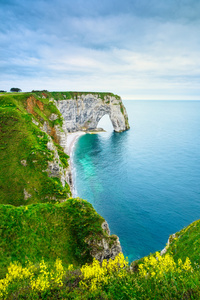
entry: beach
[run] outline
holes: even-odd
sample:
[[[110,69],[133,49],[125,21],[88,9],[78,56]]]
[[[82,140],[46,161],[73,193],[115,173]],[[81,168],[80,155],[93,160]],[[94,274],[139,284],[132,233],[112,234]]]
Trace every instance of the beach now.
[[[67,140],[66,147],[67,151],[66,151],[69,156],[70,156],[69,160],[69,164],[71,171],[72,181],[71,188],[72,196],[75,197],[76,195],[75,187],[74,184],[73,167],[72,154],[73,156],[73,150],[76,142],[79,137],[85,134],[85,132],[77,131],[79,132],[75,132],[69,133],[67,135]]]
[[[85,132],[79,131],[78,132],[74,132],[70,133],[67,134],[67,153],[70,157],[70,159],[71,159],[73,151],[74,146],[76,142],[79,137],[85,134]]]

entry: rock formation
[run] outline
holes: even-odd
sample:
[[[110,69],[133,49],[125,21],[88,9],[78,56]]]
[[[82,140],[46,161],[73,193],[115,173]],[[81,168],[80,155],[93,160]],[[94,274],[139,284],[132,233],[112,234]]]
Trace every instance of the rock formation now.
[[[65,125],[68,131],[69,132],[80,131],[84,130],[84,131],[96,129],[99,121],[104,115],[108,114],[113,125],[114,131],[119,132],[129,129],[128,118],[126,110],[124,106],[120,97],[108,94],[103,97],[97,94],[87,93],[89,94],[84,93],[79,95],[73,99],[65,100],[57,100],[57,106],[61,113],[65,121]]]
[[[97,260],[101,262],[105,259],[114,259],[122,250],[119,240],[119,238],[115,235],[111,235],[110,237],[110,232],[108,224],[105,220],[101,226],[104,231],[107,235],[107,237],[105,237],[98,239],[91,239],[90,237],[85,240],[85,242],[89,245],[91,250],[90,251],[91,256],[97,259]]]

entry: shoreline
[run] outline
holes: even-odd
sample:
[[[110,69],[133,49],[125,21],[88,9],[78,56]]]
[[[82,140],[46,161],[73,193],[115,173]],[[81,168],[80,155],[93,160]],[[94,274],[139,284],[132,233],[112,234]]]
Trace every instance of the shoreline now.
[[[78,138],[83,135],[87,133],[80,131],[76,131],[78,132],[67,133],[66,150],[67,148],[66,152],[70,157],[70,161],[73,153],[73,149]]]
[[[67,133],[66,148],[66,154],[69,155],[69,165],[71,176],[71,189],[72,197],[76,197],[75,192],[74,178],[73,173],[73,161],[72,156],[73,158],[73,153],[74,147],[79,137],[86,134],[87,133],[80,131],[76,131],[78,132]]]
[[[77,197],[76,193],[75,195],[76,189],[75,191],[74,176],[74,172],[73,159],[73,155],[74,147],[79,137],[86,134],[86,133],[93,134],[97,134],[102,132],[106,132],[105,130],[101,128],[97,128],[96,130],[92,130],[87,132],[81,131],[79,131],[68,133],[67,134],[65,150],[65,153],[70,156],[68,161],[69,163],[69,168],[70,172],[69,177],[69,182],[72,194],[72,197]]]

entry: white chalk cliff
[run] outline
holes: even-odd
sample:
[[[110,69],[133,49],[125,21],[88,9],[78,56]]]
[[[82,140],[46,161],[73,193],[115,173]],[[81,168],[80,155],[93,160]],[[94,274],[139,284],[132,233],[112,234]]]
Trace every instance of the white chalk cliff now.
[[[80,131],[84,130],[84,131],[96,129],[99,121],[104,115],[108,114],[113,125],[114,131],[119,132],[129,129],[128,118],[126,110],[124,106],[120,97],[108,94],[107,94],[102,97],[101,95],[89,93],[80,94],[72,99],[61,100],[55,101],[57,102],[57,106],[61,113],[65,121],[65,125],[68,132]]]

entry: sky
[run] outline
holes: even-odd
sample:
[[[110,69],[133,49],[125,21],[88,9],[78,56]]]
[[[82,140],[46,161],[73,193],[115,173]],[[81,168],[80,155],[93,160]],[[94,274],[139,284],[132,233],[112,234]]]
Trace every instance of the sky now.
[[[120,95],[122,99],[183,100],[200,100],[200,0],[74,0],[0,0],[0,90],[8,91],[13,87],[18,87],[23,91],[40,90],[45,89],[51,91],[86,91],[109,92]]]

